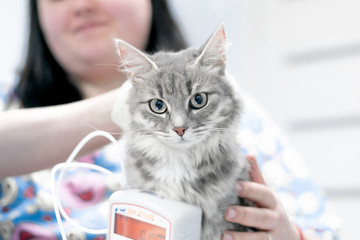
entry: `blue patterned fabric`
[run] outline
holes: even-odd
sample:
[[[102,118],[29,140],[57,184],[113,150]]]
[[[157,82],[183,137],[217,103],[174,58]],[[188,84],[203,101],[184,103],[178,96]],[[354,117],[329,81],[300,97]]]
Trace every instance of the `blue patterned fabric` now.
[[[315,183],[310,172],[305,165],[294,148],[289,143],[285,136],[265,111],[251,98],[245,95],[245,112],[239,133],[239,139],[244,154],[250,154],[255,156],[265,180],[270,187],[275,190],[285,209],[288,215],[293,222],[308,235],[312,235],[322,239],[339,239],[338,232],[341,225],[341,221],[336,215],[331,205],[328,201],[324,193]]]
[[[242,153],[255,155],[267,184],[276,191],[290,218],[307,234],[312,234],[322,239],[338,239],[337,232],[340,222],[334,213],[323,192],[314,182],[308,169],[304,166],[302,161],[276,125],[260,107],[248,96],[244,95],[245,103],[245,110],[239,130],[234,132],[238,135]],[[7,178],[1,180],[0,197],[0,239],[24,240],[29,239],[61,239],[53,208],[50,187],[50,170],[45,170],[27,175]],[[108,208],[105,200],[120,186],[103,174],[93,171],[80,169],[69,173],[61,184],[60,193],[65,211],[74,219],[78,220],[81,225],[91,228],[105,228]],[[87,156],[78,161],[96,164],[104,167],[115,173],[121,173],[119,159],[124,155],[117,151],[111,146],[107,146],[95,153]],[[70,224],[65,223],[68,239],[105,239],[105,235],[97,236],[80,232]],[[6,90],[0,84],[0,106],[4,106],[7,97]]]

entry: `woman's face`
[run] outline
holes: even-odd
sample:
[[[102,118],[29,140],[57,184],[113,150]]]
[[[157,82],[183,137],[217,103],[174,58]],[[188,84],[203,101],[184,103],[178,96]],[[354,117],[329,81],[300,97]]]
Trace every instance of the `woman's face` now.
[[[151,25],[152,8],[150,0],[38,0],[38,10],[41,27],[50,50],[63,68],[71,74],[77,75],[88,69],[89,64],[96,68],[95,64],[112,64],[116,63],[116,56],[115,47],[112,41],[113,38],[120,38],[141,49],[146,47]]]

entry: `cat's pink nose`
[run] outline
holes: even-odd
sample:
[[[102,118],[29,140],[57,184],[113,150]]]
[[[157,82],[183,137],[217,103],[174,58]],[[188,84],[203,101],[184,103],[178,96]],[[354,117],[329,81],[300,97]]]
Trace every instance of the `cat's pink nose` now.
[[[183,136],[185,132],[186,128],[182,127],[177,127],[173,129],[179,136]]]

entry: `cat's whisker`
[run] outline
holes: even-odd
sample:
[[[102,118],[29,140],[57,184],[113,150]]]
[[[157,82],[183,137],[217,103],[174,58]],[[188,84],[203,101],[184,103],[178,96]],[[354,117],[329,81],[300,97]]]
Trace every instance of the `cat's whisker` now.
[[[219,131],[227,131],[236,132],[240,132],[240,130],[239,129],[225,128],[212,128],[212,130]]]
[[[154,130],[137,130],[134,132],[141,133],[160,133],[158,134],[164,133],[162,131]]]
[[[218,128],[211,126],[203,126],[196,128],[194,131],[194,133],[200,133],[204,131],[210,131],[214,132],[212,131],[221,132],[233,132],[238,133],[240,132],[239,129],[227,128]]]
[[[206,131],[208,131],[213,129],[213,126],[211,125],[205,125],[207,126],[203,126],[197,127],[194,131],[194,133],[200,133]]]
[[[139,134],[141,134],[149,136],[154,136],[166,138],[170,137],[168,135],[168,134],[160,130],[135,130],[137,131],[133,131]]]

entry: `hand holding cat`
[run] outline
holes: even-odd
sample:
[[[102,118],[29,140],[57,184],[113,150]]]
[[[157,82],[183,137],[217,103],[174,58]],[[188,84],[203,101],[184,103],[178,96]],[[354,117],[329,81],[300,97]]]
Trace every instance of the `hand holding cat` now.
[[[248,159],[251,165],[251,175],[253,182],[238,182],[235,189],[240,197],[253,201],[259,207],[231,206],[229,207],[226,213],[225,219],[230,222],[238,223],[247,226],[254,227],[260,231],[254,232],[234,232],[228,231],[223,234],[222,240],[302,240],[302,239],[296,227],[288,218],[283,208],[281,203],[277,198],[275,194],[265,183],[254,157],[248,156]]]

